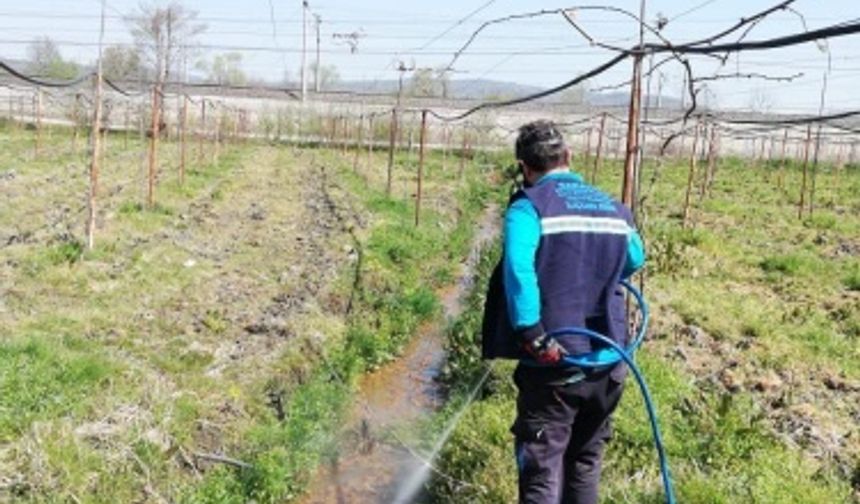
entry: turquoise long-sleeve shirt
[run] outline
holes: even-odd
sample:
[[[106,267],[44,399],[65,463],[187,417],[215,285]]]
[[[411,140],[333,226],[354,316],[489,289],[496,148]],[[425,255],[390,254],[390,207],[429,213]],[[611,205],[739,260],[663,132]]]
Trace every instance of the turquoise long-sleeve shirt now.
[[[508,311],[513,327],[518,330],[535,325],[540,321],[541,308],[540,303],[540,294],[535,266],[535,259],[541,236],[541,225],[540,218],[533,204],[526,198],[520,198],[511,205],[506,212],[504,220],[504,257],[503,270],[505,290]],[[631,230],[627,237],[627,256],[622,277],[628,278],[645,264],[644,246],[640,236],[636,230]],[[569,178],[574,181],[583,182],[582,177],[574,172],[556,172],[544,176],[537,183],[556,178]]]

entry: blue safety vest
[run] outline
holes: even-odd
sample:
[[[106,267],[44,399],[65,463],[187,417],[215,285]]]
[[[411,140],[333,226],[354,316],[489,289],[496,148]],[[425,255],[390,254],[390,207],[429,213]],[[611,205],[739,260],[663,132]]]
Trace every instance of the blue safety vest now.
[[[511,203],[520,198],[528,198],[540,218],[541,236],[535,262],[541,305],[541,323],[545,332],[565,327],[584,327],[605,335],[622,346],[626,346],[628,335],[623,294],[619,286],[627,255],[627,236],[634,229],[632,215],[627,208],[593,186],[573,177],[559,177],[543,181],[535,186],[520,190],[512,196]],[[501,262],[492,273],[486,301],[482,332],[482,353],[484,358],[504,358],[519,359],[526,356],[512,327],[507,312]],[[585,354],[600,349],[600,344],[582,336],[561,336],[558,341],[573,355]]]

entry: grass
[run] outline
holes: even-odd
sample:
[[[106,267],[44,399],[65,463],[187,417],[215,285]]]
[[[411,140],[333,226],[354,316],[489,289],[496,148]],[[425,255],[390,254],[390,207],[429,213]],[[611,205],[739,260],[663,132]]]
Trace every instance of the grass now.
[[[420,323],[440,314],[434,290],[453,278],[453,267],[468,247],[475,218],[488,196],[481,173],[469,169],[461,182],[454,167],[443,170],[438,153],[428,155],[422,226],[414,228],[411,196],[415,157],[399,154],[392,195],[386,195],[382,152],[352,170],[352,156],[325,149],[300,150],[249,143],[223,146],[217,160],[191,161],[183,186],[175,178],[178,150],[172,142],[163,142],[155,206],[147,206],[136,162],[143,145],[133,138],[126,150],[113,138],[103,174],[96,248],[88,251],[82,244],[84,214],[77,211],[86,188],[83,152],[72,151],[67,133],[52,130],[38,159],[32,158],[30,132],[0,128],[3,166],[15,166],[15,177],[0,189],[13,211],[0,214],[0,233],[27,237],[4,248],[4,262],[0,267],[0,443],[4,443],[0,470],[11,486],[0,488],[0,499],[29,502],[132,502],[145,497],[180,502],[281,502],[298,497],[319,464],[335,449],[332,439],[341,427],[358,376],[396,357]],[[198,471],[189,467],[194,452],[224,453],[254,465],[250,471],[200,462]]]

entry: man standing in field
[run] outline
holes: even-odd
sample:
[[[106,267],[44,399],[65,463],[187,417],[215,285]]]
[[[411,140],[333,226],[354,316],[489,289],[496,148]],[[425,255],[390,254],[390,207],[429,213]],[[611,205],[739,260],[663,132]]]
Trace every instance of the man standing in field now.
[[[578,356],[609,351],[587,337],[571,335],[548,336],[555,330],[566,327],[589,328],[625,346],[628,338],[624,298],[618,281],[631,275],[644,264],[643,246],[628,208],[585,182],[580,175],[569,170],[571,154],[555,124],[540,120],[521,126],[516,143],[516,158],[525,181],[524,188],[513,195],[505,215],[503,260],[491,279],[484,322],[484,358],[527,358],[541,366],[519,364],[513,376],[518,389],[517,416],[512,428],[519,479],[519,499],[521,503],[558,504],[597,504],[603,448],[611,433],[610,418],[621,397],[626,368],[623,364],[590,370],[558,366],[565,354]]]

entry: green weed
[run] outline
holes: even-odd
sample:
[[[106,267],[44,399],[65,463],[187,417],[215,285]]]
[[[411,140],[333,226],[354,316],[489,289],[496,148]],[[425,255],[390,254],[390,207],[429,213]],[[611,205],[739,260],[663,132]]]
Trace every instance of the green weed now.
[[[84,247],[83,243],[77,240],[71,240],[59,244],[52,247],[48,250],[47,257],[49,263],[56,266],[64,264],[71,265],[80,261],[84,253]]]
[[[98,389],[117,371],[116,367],[89,345],[83,345],[79,348],[70,348],[69,344],[54,340],[51,344],[47,339],[33,337],[0,342],[0,395],[3,399],[3,406],[0,410],[0,441],[10,441],[19,435],[35,420],[47,419],[81,410],[86,404],[85,398],[94,397],[93,391]]]

